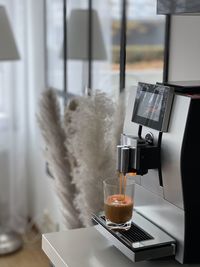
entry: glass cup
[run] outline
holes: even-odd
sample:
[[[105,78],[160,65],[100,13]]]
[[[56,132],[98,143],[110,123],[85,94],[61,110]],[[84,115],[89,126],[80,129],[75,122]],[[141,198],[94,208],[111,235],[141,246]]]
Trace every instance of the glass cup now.
[[[122,174],[121,173],[119,178],[109,178],[103,181],[104,193],[104,209],[106,224],[109,229],[122,230],[127,230],[131,227],[131,223],[134,203],[134,193],[135,185],[134,180],[129,177],[127,177]]]

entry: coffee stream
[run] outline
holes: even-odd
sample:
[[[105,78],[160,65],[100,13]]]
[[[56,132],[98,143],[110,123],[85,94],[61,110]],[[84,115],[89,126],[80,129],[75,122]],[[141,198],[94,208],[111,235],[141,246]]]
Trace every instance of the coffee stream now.
[[[119,173],[119,194],[124,196],[124,200],[125,199],[126,187],[126,175],[122,174],[124,173]]]

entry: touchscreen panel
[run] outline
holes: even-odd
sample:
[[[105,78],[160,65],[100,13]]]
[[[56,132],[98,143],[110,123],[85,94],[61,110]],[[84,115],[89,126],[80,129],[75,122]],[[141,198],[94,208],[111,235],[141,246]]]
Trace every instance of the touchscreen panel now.
[[[137,93],[136,96],[133,113],[132,121],[145,126],[161,131],[167,131],[169,121],[169,117],[171,109],[173,97],[173,88],[167,86],[150,84],[144,83],[138,83]]]

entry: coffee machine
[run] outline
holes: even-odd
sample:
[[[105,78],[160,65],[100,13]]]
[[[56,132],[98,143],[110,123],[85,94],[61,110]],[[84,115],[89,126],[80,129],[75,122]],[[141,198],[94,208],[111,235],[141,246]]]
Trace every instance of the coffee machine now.
[[[117,171],[128,174],[134,171],[137,175],[132,177],[136,184],[134,202],[134,208],[132,220],[132,226],[130,230],[122,232],[110,230],[106,226],[103,214],[94,215],[92,219],[100,225],[98,229],[106,238],[110,239],[113,244],[132,261],[138,261],[171,256],[181,263],[200,263],[199,243],[200,237],[200,218],[198,213],[200,209],[199,187],[200,183],[199,171],[200,157],[199,158],[200,144],[199,139],[200,135],[200,131],[198,123],[200,116],[200,82],[170,82],[172,83],[157,84],[138,83],[137,88],[133,88],[130,92],[129,101],[127,109],[121,141],[117,149]]]

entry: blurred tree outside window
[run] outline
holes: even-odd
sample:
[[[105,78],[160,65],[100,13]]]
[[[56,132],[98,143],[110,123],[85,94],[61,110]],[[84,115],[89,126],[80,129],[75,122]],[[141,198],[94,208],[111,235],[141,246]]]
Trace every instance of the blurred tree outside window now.
[[[148,0],[127,0],[127,32],[126,55],[126,86],[130,86],[135,85],[140,81],[152,83],[155,83],[162,80],[163,72],[164,40],[165,36],[165,16],[161,16],[156,14],[156,1]],[[114,37],[115,39],[115,44],[113,47],[113,56],[115,59],[116,64],[117,62],[117,57],[114,56],[116,52],[119,48],[118,43],[119,38],[116,33]]]

